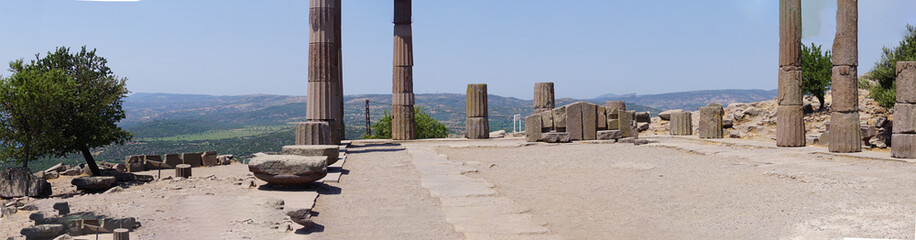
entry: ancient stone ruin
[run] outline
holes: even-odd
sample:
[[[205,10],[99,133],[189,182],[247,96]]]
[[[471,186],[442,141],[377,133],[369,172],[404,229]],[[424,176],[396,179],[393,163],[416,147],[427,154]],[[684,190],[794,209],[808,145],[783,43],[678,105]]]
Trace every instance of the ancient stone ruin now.
[[[670,115],[669,131],[671,135],[693,135],[692,113],[690,112],[678,111],[680,112],[671,112]]]
[[[487,84],[468,84],[466,94],[466,111],[465,134],[468,139],[487,139],[489,135],[488,106],[487,99]]]
[[[803,112],[803,94],[801,88],[802,81],[801,62],[801,37],[802,29],[801,0],[779,0],[780,15],[779,32],[780,39],[779,48],[779,63],[777,109],[777,125],[776,138],[777,146],[784,147],[798,147],[805,146],[805,127]]]
[[[916,61],[899,61],[896,66],[897,77],[896,78],[896,100],[893,117],[894,119],[892,140],[892,156],[896,158],[916,158]]]
[[[392,117],[392,139],[397,140],[410,140],[416,138],[416,127],[414,107],[413,78],[412,70],[413,68],[412,33],[411,24],[411,0],[394,0],[394,47],[393,70]]]
[[[711,103],[706,106],[700,108],[699,124],[698,126],[699,138],[708,139],[712,139],[723,138],[724,134],[724,123],[723,118],[725,113],[722,104]]]
[[[555,106],[554,86],[554,82],[539,82],[535,83],[534,90],[534,98],[533,102],[535,111],[533,113],[538,113],[552,110]]]
[[[858,108],[858,76],[857,72],[858,56],[857,45],[858,21],[857,0],[838,0],[836,32],[833,47],[833,62],[831,92],[833,99],[831,116],[829,128],[828,148],[830,152],[848,153],[853,152],[860,152],[862,144]]]
[[[29,239],[59,239],[56,237],[64,235],[69,237],[72,236],[94,235],[100,233],[113,233],[114,239],[125,239],[129,232],[142,226],[134,217],[120,218],[115,218],[97,214],[90,212],[71,212],[68,202],[58,202],[53,205],[53,210],[57,211],[57,213],[40,209],[34,209],[39,211],[34,212],[29,215],[29,220],[34,221],[34,226],[23,228],[19,233]]]
[[[320,121],[310,121],[306,122],[302,122],[296,123],[295,142],[296,145],[319,145],[332,144],[330,128],[328,122]]]
[[[310,31],[309,35],[307,111],[306,118],[310,121],[316,121],[327,122],[329,127],[331,142],[337,144],[344,138],[343,123],[343,95],[341,74],[340,15],[340,1],[330,0],[315,0],[310,3],[309,17]]]

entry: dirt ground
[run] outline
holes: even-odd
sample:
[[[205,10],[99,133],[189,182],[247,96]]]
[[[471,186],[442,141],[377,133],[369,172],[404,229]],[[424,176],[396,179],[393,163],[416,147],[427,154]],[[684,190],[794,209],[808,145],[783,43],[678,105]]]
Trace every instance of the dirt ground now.
[[[720,153],[735,152],[754,157],[736,157],[690,153],[681,150],[693,147],[709,147],[686,140],[662,139],[663,145],[595,144],[538,145],[510,148],[438,148],[451,160],[478,167],[478,172],[466,174],[494,183],[499,194],[530,208],[535,215],[548,222],[552,232],[571,239],[841,239],[845,237],[913,239],[916,210],[916,164],[888,161],[876,161],[806,154],[798,156],[790,150],[756,149],[737,149],[715,145]]]

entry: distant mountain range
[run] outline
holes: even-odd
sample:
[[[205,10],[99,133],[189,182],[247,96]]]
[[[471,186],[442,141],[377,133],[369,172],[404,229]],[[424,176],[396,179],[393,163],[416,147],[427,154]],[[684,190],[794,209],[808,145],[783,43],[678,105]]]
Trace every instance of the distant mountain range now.
[[[750,90],[729,89],[725,90],[706,90],[643,95],[631,94],[620,95],[610,94],[603,95],[591,100],[597,102],[615,100],[642,105],[661,110],[682,109],[693,111],[710,103],[719,103],[725,105],[733,103],[743,103],[763,101],[775,98],[777,95],[777,90]]]

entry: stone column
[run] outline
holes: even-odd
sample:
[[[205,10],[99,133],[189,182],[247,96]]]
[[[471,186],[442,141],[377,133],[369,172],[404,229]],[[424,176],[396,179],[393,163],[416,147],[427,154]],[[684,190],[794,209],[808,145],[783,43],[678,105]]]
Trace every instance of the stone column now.
[[[555,107],[554,82],[539,82],[535,83],[534,90],[534,97],[533,102],[535,111],[533,113],[538,113],[546,111],[549,111]]]
[[[624,101],[606,101],[605,106],[608,112],[614,109],[624,111],[626,110],[626,106]]]
[[[526,138],[527,142],[536,142],[541,139],[542,127],[542,117],[538,114],[534,114],[526,117],[525,130],[526,128]]]
[[[779,54],[779,71],[777,121],[777,146],[784,147],[798,147],[805,146],[805,133],[801,85],[802,81],[801,62],[801,32],[802,27],[801,18],[801,0],[779,0],[780,21],[779,26],[780,31]]]
[[[670,114],[669,131],[671,135],[693,135],[692,128],[692,114],[689,112],[675,112]]]
[[[342,110],[343,104],[340,77],[340,56],[339,33],[336,33],[339,29],[338,8],[339,0],[310,0],[309,20],[310,28],[309,38],[307,111],[306,118],[310,121],[320,121],[327,122],[331,128],[331,141],[337,145],[343,137],[342,124]]]
[[[332,145],[330,135],[331,131],[328,122],[318,121],[309,121],[307,122],[301,122],[296,124],[295,145]]]
[[[892,142],[892,156],[896,158],[916,158],[916,61],[899,61],[896,66],[897,77],[896,78],[896,101],[894,115]]]
[[[337,125],[336,127],[339,134],[338,139],[346,139],[345,123],[344,118],[344,94],[343,87],[342,42],[342,0],[336,0],[335,11],[336,20],[335,25],[336,27],[335,32],[337,41],[338,63],[338,78],[336,92],[336,101],[340,103],[335,110],[335,117]]]
[[[700,108],[699,124],[698,126],[699,138],[708,139],[714,139],[723,138],[724,133],[723,130],[723,122],[724,110],[721,104],[711,103],[706,106]]]
[[[408,140],[415,139],[416,135],[416,125],[414,113],[414,100],[412,72],[413,63],[412,52],[411,7],[411,0],[394,0],[394,42],[393,73],[392,126],[392,138],[395,140]]]
[[[466,95],[466,122],[465,126],[466,130],[466,137],[470,139],[486,139],[489,135],[487,96],[487,84],[468,84]]]
[[[833,46],[833,62],[831,92],[833,97],[828,142],[828,148],[829,152],[848,153],[861,151],[862,140],[858,113],[857,58],[857,0],[837,0],[838,7],[836,18],[836,33]]]

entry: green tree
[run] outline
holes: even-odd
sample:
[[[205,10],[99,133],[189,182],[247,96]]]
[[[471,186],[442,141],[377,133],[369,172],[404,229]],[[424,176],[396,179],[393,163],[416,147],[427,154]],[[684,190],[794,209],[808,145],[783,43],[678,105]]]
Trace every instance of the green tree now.
[[[444,138],[448,136],[448,130],[446,126],[430,116],[421,108],[417,107],[415,111],[415,118],[417,126],[417,139],[436,138]],[[372,131],[372,135],[370,136],[364,135],[363,138],[368,139],[391,139],[391,127],[392,117],[389,112],[386,111],[380,120],[371,125]]]
[[[82,154],[93,174],[98,176],[100,172],[91,153],[90,149],[109,145],[113,143],[123,144],[131,139],[131,134],[115,124],[125,117],[125,113],[122,108],[123,99],[129,92],[126,88],[127,78],[118,78],[107,65],[107,59],[97,55],[95,49],[89,51],[84,45],[80,52],[70,53],[70,48],[60,47],[43,58],[38,55],[27,65],[22,64],[15,66],[11,66],[11,72],[36,71],[42,72],[61,71],[65,73],[75,86],[70,93],[70,98],[61,99],[62,109],[50,120],[58,127],[61,138],[55,145],[53,150],[56,155],[60,156],[78,152]]]
[[[898,46],[892,49],[885,47],[882,48],[882,55],[880,60],[876,62],[874,67],[869,73],[870,77],[877,82],[875,84],[866,84],[865,87],[871,91],[869,97],[877,101],[882,107],[889,108],[893,107],[896,100],[896,63],[899,61],[916,61],[916,26],[906,25],[907,31],[902,41],[900,41]]]
[[[27,168],[29,162],[35,160],[40,157],[53,155],[53,146],[62,140],[54,118],[63,107],[62,103],[71,98],[70,92],[75,87],[63,71],[57,70],[43,72],[34,70],[17,71],[10,78],[0,78],[0,159],[14,159]],[[12,61],[11,66],[22,66],[22,60]]]
[[[821,46],[811,43],[810,47],[806,46],[802,44],[801,58],[802,80],[802,88],[803,94],[815,96],[820,104],[819,110],[825,108],[825,102],[824,98],[826,91],[830,89],[832,73],[832,56],[830,50],[822,52]]]

